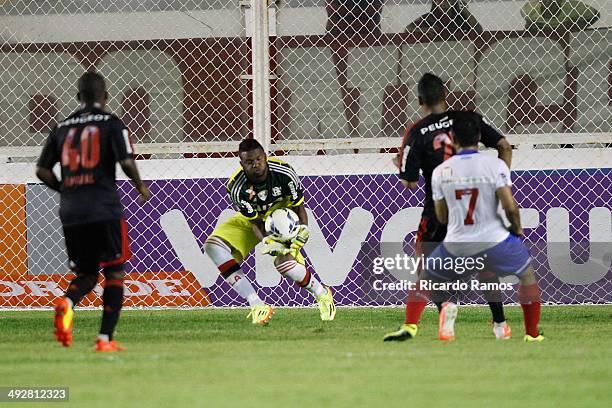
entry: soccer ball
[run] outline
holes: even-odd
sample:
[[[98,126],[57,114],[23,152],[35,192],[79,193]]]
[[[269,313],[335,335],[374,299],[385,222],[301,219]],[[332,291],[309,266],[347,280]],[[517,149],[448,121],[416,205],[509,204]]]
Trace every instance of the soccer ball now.
[[[279,241],[286,242],[291,241],[298,234],[300,222],[296,213],[286,208],[281,208],[272,212],[265,220],[265,229],[267,234],[275,236]]]

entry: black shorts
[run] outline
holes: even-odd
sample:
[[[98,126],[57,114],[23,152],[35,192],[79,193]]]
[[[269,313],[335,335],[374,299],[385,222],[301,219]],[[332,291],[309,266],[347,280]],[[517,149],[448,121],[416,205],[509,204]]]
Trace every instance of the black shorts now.
[[[416,252],[417,256],[422,254],[425,256],[429,256],[433,250],[437,247],[439,243],[443,241],[446,235],[447,227],[445,224],[441,224],[434,218],[423,216],[419,225],[416,236]]]
[[[129,244],[126,219],[116,220],[99,222],[77,225],[63,227],[68,256],[71,262],[75,265],[77,269],[88,269],[95,268],[97,273],[99,267],[108,267],[121,265],[131,258],[131,252]]]

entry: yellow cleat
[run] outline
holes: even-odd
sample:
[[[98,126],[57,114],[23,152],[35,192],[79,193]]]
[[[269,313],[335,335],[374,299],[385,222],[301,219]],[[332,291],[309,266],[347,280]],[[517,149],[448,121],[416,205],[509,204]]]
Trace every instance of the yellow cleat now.
[[[267,305],[257,305],[252,307],[250,312],[246,317],[252,317],[252,323],[254,324],[267,325],[269,322],[274,312],[272,307]]]
[[[316,298],[320,312],[320,316],[322,321],[331,321],[335,319],[336,309],[331,289],[327,287],[327,293]]]
[[[536,337],[533,337],[529,335],[525,335],[524,337],[524,341],[527,342],[541,342],[546,339],[545,338],[542,334],[540,334]]]
[[[383,341],[387,342],[388,341],[404,341],[415,337],[418,331],[418,326],[415,324],[402,324],[398,330],[394,332],[388,333],[384,336]]]

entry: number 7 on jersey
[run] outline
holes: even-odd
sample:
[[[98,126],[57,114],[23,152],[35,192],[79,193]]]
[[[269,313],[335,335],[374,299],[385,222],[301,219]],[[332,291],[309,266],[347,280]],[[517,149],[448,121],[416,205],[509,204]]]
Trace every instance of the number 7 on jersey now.
[[[466,189],[459,189],[455,190],[455,198],[461,201],[464,195],[470,195],[470,199],[466,216],[464,220],[464,225],[474,225],[473,215],[477,200],[479,192],[478,188],[470,188]]]

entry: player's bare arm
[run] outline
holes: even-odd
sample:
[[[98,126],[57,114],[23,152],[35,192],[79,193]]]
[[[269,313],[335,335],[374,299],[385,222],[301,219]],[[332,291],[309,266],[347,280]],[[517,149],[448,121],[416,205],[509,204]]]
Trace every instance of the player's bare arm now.
[[[418,184],[418,181],[410,181],[400,178],[400,181],[405,188],[408,189],[416,189]],[[401,172],[401,158],[399,153],[393,157],[392,161],[395,167],[397,167]]]
[[[419,175],[421,166],[422,149],[416,144],[416,140],[411,135],[411,131],[414,126],[409,126],[406,130],[404,134],[402,145],[399,152],[395,156],[392,161],[399,171],[399,179],[405,189],[417,189]]]
[[[41,167],[37,167],[36,175],[46,186],[55,191],[59,193],[61,184],[57,177],[53,171],[49,169]]]
[[[263,221],[258,219],[256,219],[249,221],[251,222],[251,226],[254,233],[258,240],[261,241],[263,240],[265,236],[264,231],[264,225]]]
[[[301,204],[298,206],[290,208],[297,214],[301,225],[307,226],[308,224],[308,216],[304,204]]]
[[[518,236],[523,236],[523,230],[521,225],[519,209],[515,199],[514,198],[510,186],[505,186],[496,190],[497,197],[499,199],[507,217],[511,225],[510,224],[509,230],[514,234]]]
[[[435,211],[436,217],[441,224],[447,224],[448,222],[448,210],[447,206],[446,201],[445,199],[441,199],[443,200],[434,201]]]
[[[501,138],[498,142],[496,148],[498,152],[498,158],[505,162],[509,169],[511,167],[512,155],[512,147],[509,143],[506,138]]]
[[[142,181],[136,164],[133,159],[127,159],[119,162],[121,167],[123,171],[133,182],[136,188],[140,195],[140,202],[147,202],[150,198],[150,192],[147,186]]]
[[[54,128],[49,136],[41,153],[41,158],[37,164],[36,175],[45,185],[56,192],[60,192],[61,184],[54,172],[52,170],[53,166],[60,160],[56,152],[54,134],[56,129]]]
[[[401,182],[403,186],[407,189],[413,190],[417,188],[418,186],[418,181],[410,181],[402,179],[400,179]]]
[[[400,181],[404,187],[404,188],[409,189],[416,189],[418,184],[418,180],[416,181],[409,181],[404,179],[400,177]],[[401,159],[399,153],[392,159],[393,164],[401,171]]]

